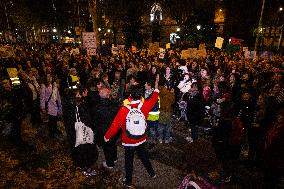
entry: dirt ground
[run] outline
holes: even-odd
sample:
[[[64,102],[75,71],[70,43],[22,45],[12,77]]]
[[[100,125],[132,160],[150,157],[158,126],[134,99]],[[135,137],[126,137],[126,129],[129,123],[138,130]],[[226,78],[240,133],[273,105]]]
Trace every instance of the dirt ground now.
[[[122,146],[118,146],[118,161],[114,169],[107,170],[101,166],[104,159],[103,154],[101,149],[99,149],[99,158],[97,162],[97,175],[92,177],[85,177],[80,170],[73,167],[68,145],[65,134],[61,140],[52,140],[47,137],[47,130],[44,125],[40,128],[33,128],[27,119],[23,124],[23,129],[22,134],[25,144],[16,147],[8,144],[4,141],[1,141],[0,148],[0,174],[1,178],[0,183],[0,188],[89,188],[104,189],[123,188],[118,180],[124,173],[124,150]],[[248,188],[261,188],[262,182],[262,171],[255,168],[247,168],[242,161],[238,162],[234,174],[235,176],[231,183],[225,184],[221,182],[222,167],[217,160],[210,142],[207,137],[203,137],[199,141],[189,144],[185,139],[187,133],[187,129],[182,123],[176,122],[173,128],[173,141],[169,144],[164,144],[148,145],[151,161],[158,177],[154,179],[149,177],[147,173],[139,159],[135,159],[134,164],[133,185],[137,188],[149,188],[173,189],[178,187],[184,176],[193,169],[200,175],[207,179],[211,174],[210,181],[220,188],[231,188],[235,189]],[[59,123],[61,131],[65,133],[63,124]]]

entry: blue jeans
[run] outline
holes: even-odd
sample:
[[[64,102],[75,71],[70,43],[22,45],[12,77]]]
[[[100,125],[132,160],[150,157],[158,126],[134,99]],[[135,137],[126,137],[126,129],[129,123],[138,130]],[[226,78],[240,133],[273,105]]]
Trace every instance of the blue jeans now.
[[[170,139],[171,135],[171,128],[170,124],[167,124],[159,123],[158,131],[159,135],[159,139],[163,140],[165,141]]]
[[[148,122],[149,133],[149,137],[150,141],[154,142],[154,141],[158,139],[158,128],[159,122],[157,121],[148,121],[147,124]]]

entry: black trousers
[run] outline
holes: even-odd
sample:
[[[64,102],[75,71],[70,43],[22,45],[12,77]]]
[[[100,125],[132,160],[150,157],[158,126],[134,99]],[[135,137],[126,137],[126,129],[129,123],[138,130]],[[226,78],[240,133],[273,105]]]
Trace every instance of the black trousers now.
[[[145,143],[142,144],[138,146],[125,146],[125,172],[126,184],[131,185],[132,183],[133,166],[134,154],[136,152],[138,156],[139,160],[140,159],[147,171],[150,176],[154,176],[155,174],[155,173],[152,166],[147,152],[145,149]]]
[[[56,134],[57,135],[58,134],[59,136],[60,132],[57,127],[57,125],[58,117],[56,116],[48,115],[48,124],[49,136],[50,138],[54,138]]]
[[[107,166],[109,167],[113,167],[114,165],[114,161],[118,160],[117,159],[117,150],[116,141],[114,140],[112,140],[108,142],[103,142],[102,147],[104,154]]]
[[[31,111],[31,122],[33,125],[34,126],[39,126],[41,122],[41,117],[40,112],[39,101],[37,100],[36,99],[33,103],[33,107]]]
[[[20,144],[24,141],[22,141],[21,132],[22,123],[22,119],[19,118],[15,118],[13,121],[12,130],[9,137],[11,143],[15,144],[18,145],[16,144]]]

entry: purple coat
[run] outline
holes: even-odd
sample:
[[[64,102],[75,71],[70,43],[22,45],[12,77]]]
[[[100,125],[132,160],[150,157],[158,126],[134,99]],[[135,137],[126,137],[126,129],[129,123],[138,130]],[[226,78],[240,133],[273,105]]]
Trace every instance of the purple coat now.
[[[47,87],[43,84],[41,85],[40,94],[40,106],[42,110],[45,110],[45,104],[49,99],[48,105],[48,111],[47,113],[48,115],[57,116],[59,115],[60,117],[62,114],[62,107],[60,95],[57,87],[56,91],[55,89],[53,90],[57,92],[52,96],[49,101],[50,94],[51,96],[52,94],[52,85],[50,85]],[[57,84],[53,84],[54,87]],[[55,96],[56,98],[53,97]]]

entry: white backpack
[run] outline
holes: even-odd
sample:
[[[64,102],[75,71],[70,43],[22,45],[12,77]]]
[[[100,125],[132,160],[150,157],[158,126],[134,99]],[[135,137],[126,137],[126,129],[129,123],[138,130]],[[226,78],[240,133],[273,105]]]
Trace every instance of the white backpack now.
[[[129,110],[129,111],[126,117],[126,133],[129,138],[137,139],[142,138],[145,136],[145,133],[147,125],[145,117],[141,110],[141,108],[143,105],[142,101],[138,106],[137,108],[126,105],[126,106]]]
[[[83,122],[81,122],[79,115],[78,106],[76,106],[76,120],[75,124],[76,138],[75,147],[76,147],[82,144],[94,144],[94,134],[91,128],[86,126]]]

